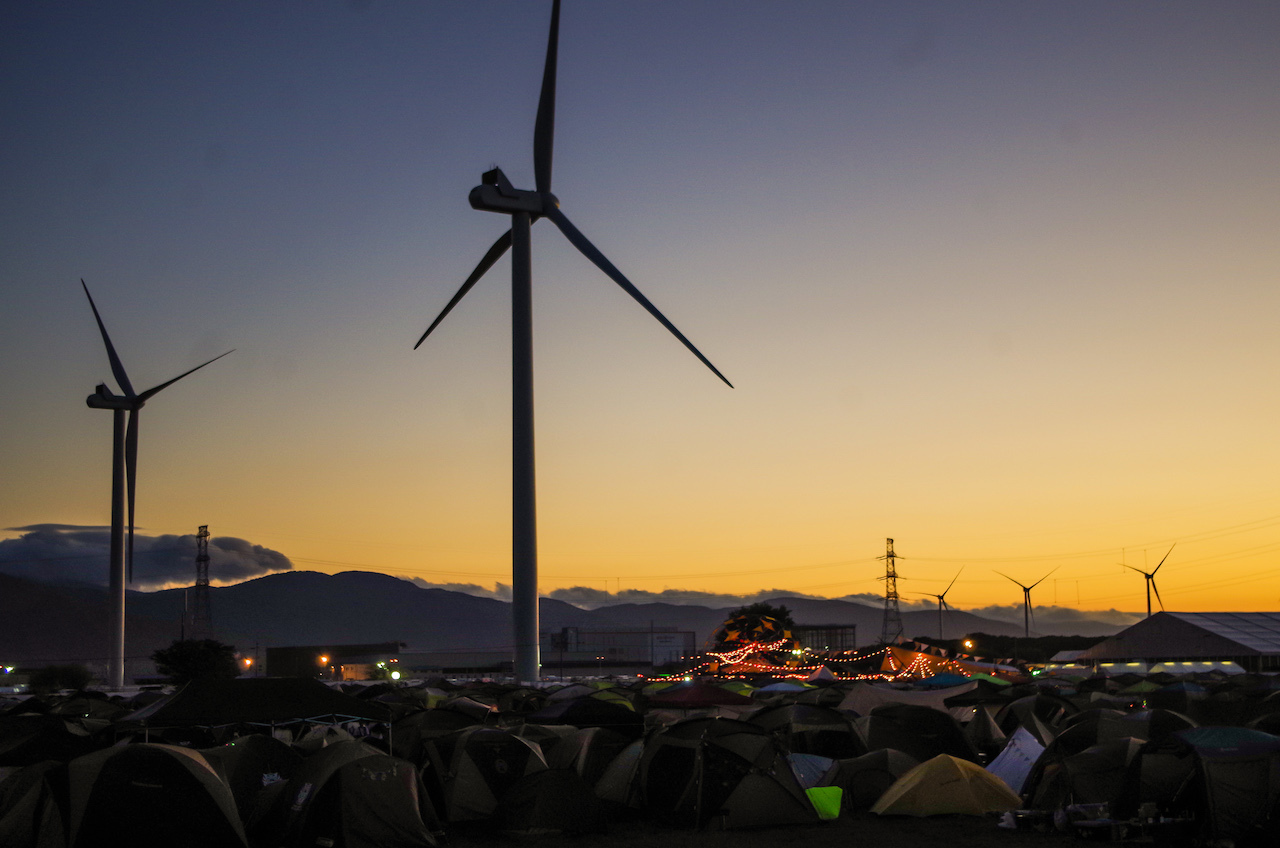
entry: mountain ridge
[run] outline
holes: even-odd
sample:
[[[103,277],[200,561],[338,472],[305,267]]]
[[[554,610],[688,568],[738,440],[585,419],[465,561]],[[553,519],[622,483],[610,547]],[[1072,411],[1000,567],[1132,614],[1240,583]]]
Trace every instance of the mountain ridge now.
[[[309,571],[285,571],[209,590],[215,638],[243,649],[296,645],[401,642],[411,651],[494,651],[510,649],[512,640],[510,603],[438,588],[423,588],[403,579],[374,572],[352,571],[331,574]],[[107,594],[104,588],[63,586],[0,574],[0,662],[25,664],[100,660],[106,653]],[[671,627],[695,631],[698,644],[705,644],[732,609],[659,603],[615,605],[588,610],[547,597],[540,599],[541,630]],[[182,615],[190,589],[127,593],[127,656],[141,659],[183,635]],[[856,602],[779,596],[768,603],[787,606],[799,625],[856,625],[859,645],[876,642],[882,625],[883,609]],[[1013,636],[1023,632],[1020,626],[950,609],[944,617],[944,639],[976,632]],[[910,638],[937,634],[938,615],[931,611],[902,612],[904,635]],[[1079,622],[1068,635],[1103,636],[1120,631],[1120,627],[1099,622]]]

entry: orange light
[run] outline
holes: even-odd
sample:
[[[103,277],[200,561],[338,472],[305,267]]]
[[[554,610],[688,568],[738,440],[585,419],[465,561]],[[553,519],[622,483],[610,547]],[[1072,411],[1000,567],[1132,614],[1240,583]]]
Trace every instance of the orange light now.
[[[318,657],[318,661],[320,665],[326,665],[329,661],[329,657],[326,655],[322,655]]]

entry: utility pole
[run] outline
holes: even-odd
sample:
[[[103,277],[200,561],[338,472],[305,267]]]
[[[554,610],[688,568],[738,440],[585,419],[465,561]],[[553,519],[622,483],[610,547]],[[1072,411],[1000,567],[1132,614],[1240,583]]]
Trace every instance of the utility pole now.
[[[197,534],[196,579],[191,617],[191,635],[193,639],[211,639],[212,631],[208,567],[209,560],[208,549],[208,525],[201,525]]]
[[[886,565],[885,581],[886,587],[883,622],[880,641],[885,644],[891,644],[897,641],[903,634],[903,627],[899,607],[899,596],[896,586],[897,575],[895,562],[896,556],[893,545],[895,541],[891,538],[886,538],[886,555],[877,558],[885,561]]]

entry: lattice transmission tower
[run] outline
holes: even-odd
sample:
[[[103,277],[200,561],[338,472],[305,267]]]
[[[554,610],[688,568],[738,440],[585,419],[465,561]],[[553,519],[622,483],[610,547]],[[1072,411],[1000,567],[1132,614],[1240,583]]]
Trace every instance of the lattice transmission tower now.
[[[895,561],[897,557],[894,551],[894,542],[893,538],[886,538],[886,555],[876,558],[886,561],[886,572],[884,578],[886,584],[882,630],[879,641],[884,644],[894,644],[903,634],[903,626],[899,606],[899,596],[896,586],[897,575]]]
[[[196,579],[191,608],[191,639],[211,639],[212,629],[208,566],[209,562],[208,545],[209,533],[207,525],[201,525],[197,534]]]

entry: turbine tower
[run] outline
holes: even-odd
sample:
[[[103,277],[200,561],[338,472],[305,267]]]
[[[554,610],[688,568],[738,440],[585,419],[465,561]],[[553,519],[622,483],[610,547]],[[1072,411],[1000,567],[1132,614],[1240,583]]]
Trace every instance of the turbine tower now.
[[[1013,578],[998,571],[995,572],[1010,580],[1022,588],[1024,596],[1024,637],[1029,639],[1029,625],[1032,618],[1032,610],[1030,597],[1030,593],[1032,589],[1049,576],[1059,567],[1055,567],[1042,578],[1029,586],[1022,584]]]
[[[82,284],[101,334],[114,378],[123,394],[117,396],[103,383],[85,401],[90,408],[113,410],[113,433],[111,525],[108,589],[110,605],[108,671],[110,685],[118,690],[124,684],[125,587],[133,578],[133,547],[139,411],[150,398],[169,386],[233,351],[228,351],[155,387],[136,393],[118,356],[83,278]]]
[[[511,216],[511,227],[488,250],[474,270],[415,345],[420,346],[440,322],[509,248],[512,253],[512,355],[513,527],[512,534],[515,671],[519,681],[532,682],[539,680],[539,637],[538,614],[531,288],[531,225],[540,218],[548,218],[573,246],[630,295],[726,384],[733,386],[689,340],[571,223],[560,209],[559,201],[551,192],[558,32],[560,1],[554,0],[545,63],[535,124],[533,144],[535,190],[517,190],[498,167],[482,174],[481,183],[470,192],[469,201],[474,209]]]
[[[1154,570],[1149,573],[1121,562],[1122,566],[1138,572],[1144,576],[1146,585],[1147,617],[1151,617],[1152,613],[1151,596],[1152,590],[1154,589],[1162,610],[1164,610],[1162,600],[1159,595],[1158,588],[1155,584],[1155,575],[1167,559],[1176,543],[1176,541]]]

